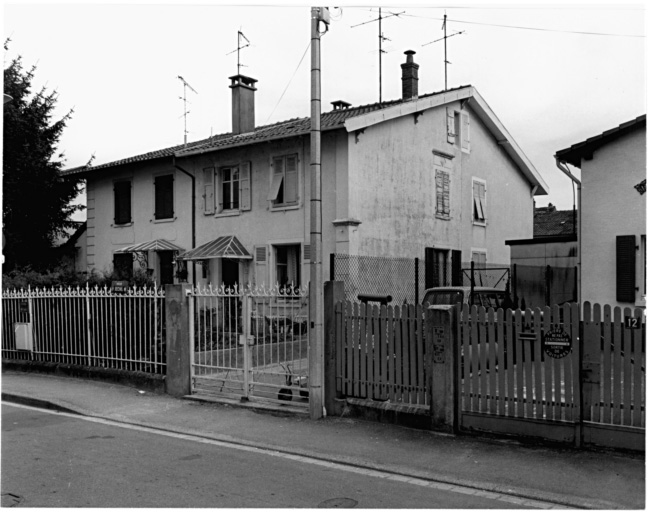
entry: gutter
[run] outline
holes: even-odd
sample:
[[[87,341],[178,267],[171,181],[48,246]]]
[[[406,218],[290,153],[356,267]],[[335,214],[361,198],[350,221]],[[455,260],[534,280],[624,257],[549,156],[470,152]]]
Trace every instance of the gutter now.
[[[192,242],[192,248],[196,248],[196,210],[195,205],[196,197],[195,180],[195,176],[187,171],[176,163],[176,157],[174,154],[172,157],[172,161],[174,168],[181,172],[190,177],[192,184],[191,209],[191,220]],[[195,261],[192,261],[192,277],[193,285],[196,286],[196,265]]]
[[[580,303],[582,298],[581,288],[582,262],[582,226],[581,183],[571,172],[567,166],[566,162],[562,160],[556,155],[554,155],[557,168],[567,176],[577,187],[577,197],[574,198],[574,209],[576,209],[577,241],[578,254],[577,255],[577,302]],[[577,203],[578,208],[575,207]]]

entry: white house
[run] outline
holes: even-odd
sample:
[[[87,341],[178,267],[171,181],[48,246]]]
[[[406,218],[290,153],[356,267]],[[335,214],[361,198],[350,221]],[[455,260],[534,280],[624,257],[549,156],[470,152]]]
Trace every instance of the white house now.
[[[354,107],[343,101],[333,102],[333,110],[322,114],[322,210],[324,275],[328,275],[328,253],[433,259],[436,266],[435,285],[451,284],[453,271],[473,260],[482,264],[509,265],[510,255],[504,240],[533,236],[533,196],[548,193],[545,182],[473,85],[418,96],[418,67],[410,50],[402,67],[403,94],[402,99]],[[257,127],[253,119],[257,80],[239,74],[230,78],[232,93],[232,131],[183,146],[168,148],[101,165],[69,170],[86,178],[88,195],[88,266],[102,269],[114,264],[132,266],[132,247],[149,250],[138,261],[168,282],[175,248],[186,262],[199,262],[195,282],[228,283],[241,282],[306,284],[309,275],[310,245],[309,117]]]
[[[627,307],[646,306],[646,115],[636,118],[556,153],[555,157],[559,165],[569,164],[581,169],[581,203],[579,236],[581,248],[581,301]]]

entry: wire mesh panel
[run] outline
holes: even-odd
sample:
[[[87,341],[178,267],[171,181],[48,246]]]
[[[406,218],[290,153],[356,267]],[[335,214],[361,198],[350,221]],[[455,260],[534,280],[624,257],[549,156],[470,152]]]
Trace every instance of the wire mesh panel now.
[[[476,267],[472,269],[469,267],[463,269],[463,286],[470,286],[474,277],[474,287],[489,287],[504,290],[509,286],[510,276],[510,268],[506,267],[492,267],[480,268]]]
[[[344,282],[346,300],[357,301],[359,294],[387,296],[392,296],[391,304],[414,304],[422,299],[425,288],[425,277],[418,259],[408,258],[393,258],[369,256],[360,256],[344,254],[335,254],[333,258],[333,280]]]

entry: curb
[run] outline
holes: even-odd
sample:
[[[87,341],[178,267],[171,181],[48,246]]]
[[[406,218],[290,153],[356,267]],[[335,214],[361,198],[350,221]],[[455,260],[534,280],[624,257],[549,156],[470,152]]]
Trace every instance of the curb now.
[[[304,457],[327,462],[358,468],[379,471],[397,476],[415,478],[436,483],[452,485],[482,491],[487,491],[517,498],[540,501],[562,507],[589,509],[608,509],[623,508],[616,504],[600,500],[588,500],[559,494],[520,487],[511,487],[501,488],[498,484],[455,478],[443,474],[413,470],[407,470],[399,466],[381,465],[366,461],[354,460],[344,456],[319,453],[296,448],[290,449],[283,446],[249,441],[225,435],[207,435],[187,429],[169,428],[145,422],[128,420],[95,414],[59,404],[54,401],[2,392],[3,401],[82,416],[108,420],[117,423],[140,427],[144,427],[162,432],[189,435],[200,438],[223,442],[231,444]],[[220,402],[206,401],[213,405],[231,405]]]

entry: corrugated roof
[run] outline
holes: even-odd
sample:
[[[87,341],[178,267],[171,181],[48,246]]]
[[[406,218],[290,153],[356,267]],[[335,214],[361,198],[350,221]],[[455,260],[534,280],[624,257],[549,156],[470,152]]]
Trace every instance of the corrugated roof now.
[[[128,246],[115,251],[117,253],[133,253],[137,252],[160,251],[184,251],[184,249],[164,239],[157,239],[152,241],[142,242]]]
[[[253,259],[250,254],[236,237],[231,236],[223,236],[202,245],[179,255],[179,259],[188,260],[203,260],[217,258],[248,259]]]
[[[556,152],[555,157],[561,161],[568,163],[576,167],[580,168],[582,158],[589,158],[595,150],[608,143],[628,133],[646,125],[646,115],[644,114],[636,118],[588,139],[582,142],[575,144],[568,148]]]
[[[88,167],[84,166],[66,170],[61,173],[63,175],[80,174],[104,169],[121,165],[177,155],[183,156],[272,140],[302,135],[310,133],[310,117],[292,119],[264,126],[257,127],[253,132],[235,135],[231,133],[225,133],[190,143],[185,148],[183,144],[153,151],[104,164]],[[347,119],[403,103],[402,99],[333,110],[321,114],[321,131],[342,127]],[[464,88],[470,86],[461,86],[447,91],[439,91],[419,96],[420,99],[437,95]]]
[[[556,210],[550,207],[548,208],[536,208],[534,215],[534,238],[545,237],[550,237],[572,235],[576,233],[575,225],[576,223],[574,210]]]

